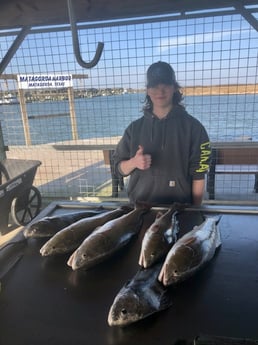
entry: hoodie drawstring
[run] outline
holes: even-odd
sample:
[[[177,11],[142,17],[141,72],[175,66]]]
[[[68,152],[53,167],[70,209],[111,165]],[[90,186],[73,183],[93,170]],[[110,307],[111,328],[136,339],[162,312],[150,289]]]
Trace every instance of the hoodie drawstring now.
[[[153,137],[154,133],[153,135],[154,129],[154,123],[155,119],[154,115],[152,115],[151,120],[151,137],[150,135],[151,139],[151,142],[153,142]]]
[[[162,122],[162,144],[161,149],[164,150],[166,145],[166,133],[167,121],[167,117],[163,119]]]
[[[166,118],[160,120],[156,119],[154,115],[152,115],[151,124],[151,133],[150,138],[151,142],[153,142],[154,134],[154,121],[161,121],[161,127],[162,125],[161,132],[161,137],[162,135],[161,142],[161,149],[164,150],[166,145],[166,133],[167,117],[164,117]]]

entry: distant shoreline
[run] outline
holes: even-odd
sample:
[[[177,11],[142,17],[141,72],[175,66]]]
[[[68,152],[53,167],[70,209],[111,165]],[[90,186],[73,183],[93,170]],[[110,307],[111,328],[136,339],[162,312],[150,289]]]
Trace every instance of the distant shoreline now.
[[[258,85],[254,84],[243,85],[239,84],[234,84],[236,85],[232,85],[210,86],[203,86],[187,87],[183,87],[182,90],[184,95],[192,96],[201,95],[222,95],[243,94],[257,94],[258,92]]]
[[[258,94],[258,84],[234,84],[230,85],[216,85],[200,86],[200,85],[181,88],[184,96],[197,96],[220,95],[235,95],[254,94]],[[57,89],[50,91],[50,89],[40,89],[30,90],[25,93],[21,93],[24,99],[20,102],[33,103],[37,102],[62,101],[69,101],[68,88],[64,88],[62,89]],[[126,89],[122,88],[112,88],[98,89],[92,88],[81,90],[83,89],[73,89],[73,95],[74,99],[83,99],[106,96],[116,96],[130,94],[137,94],[141,93],[145,94],[146,90],[144,89],[136,89],[130,88]],[[7,105],[18,104],[20,96],[17,91],[11,91],[7,94],[0,90],[0,105]]]

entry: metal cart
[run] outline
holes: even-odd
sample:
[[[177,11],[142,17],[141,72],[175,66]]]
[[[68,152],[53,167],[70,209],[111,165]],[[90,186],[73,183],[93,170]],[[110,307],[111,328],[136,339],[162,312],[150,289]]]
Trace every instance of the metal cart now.
[[[0,233],[2,234],[8,232],[9,217],[10,213],[14,222],[18,225],[26,225],[40,212],[41,202],[41,195],[38,189],[32,185],[36,172],[37,168],[42,162],[35,160],[5,159],[0,162]]]

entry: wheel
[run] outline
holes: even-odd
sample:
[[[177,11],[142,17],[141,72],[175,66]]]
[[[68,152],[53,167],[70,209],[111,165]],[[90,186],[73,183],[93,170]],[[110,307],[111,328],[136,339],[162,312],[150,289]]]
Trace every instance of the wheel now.
[[[41,205],[41,195],[39,191],[36,187],[32,186],[31,187],[31,188],[25,191],[22,196],[17,197],[13,199],[11,206],[11,215],[14,221],[17,225],[24,225],[28,224],[31,220],[37,216],[40,211]]]

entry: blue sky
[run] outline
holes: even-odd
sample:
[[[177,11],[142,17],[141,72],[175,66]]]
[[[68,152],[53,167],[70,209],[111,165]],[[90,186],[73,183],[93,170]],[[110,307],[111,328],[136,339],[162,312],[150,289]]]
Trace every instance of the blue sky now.
[[[229,16],[229,15],[222,16],[157,22],[84,29],[80,29],[80,39],[81,53],[84,60],[88,61],[93,58],[98,41],[104,42],[105,46],[101,59],[97,66],[89,70],[84,69],[79,66],[74,57],[70,31],[34,34],[28,36],[4,73],[30,74],[37,73],[84,73],[89,75],[86,85],[82,83],[81,87],[125,87],[142,88],[145,84],[145,71],[150,64],[159,60],[167,61],[174,67],[179,81],[183,86],[240,83],[257,83],[258,33],[239,15]],[[14,37],[0,37],[0,50],[3,57]]]

